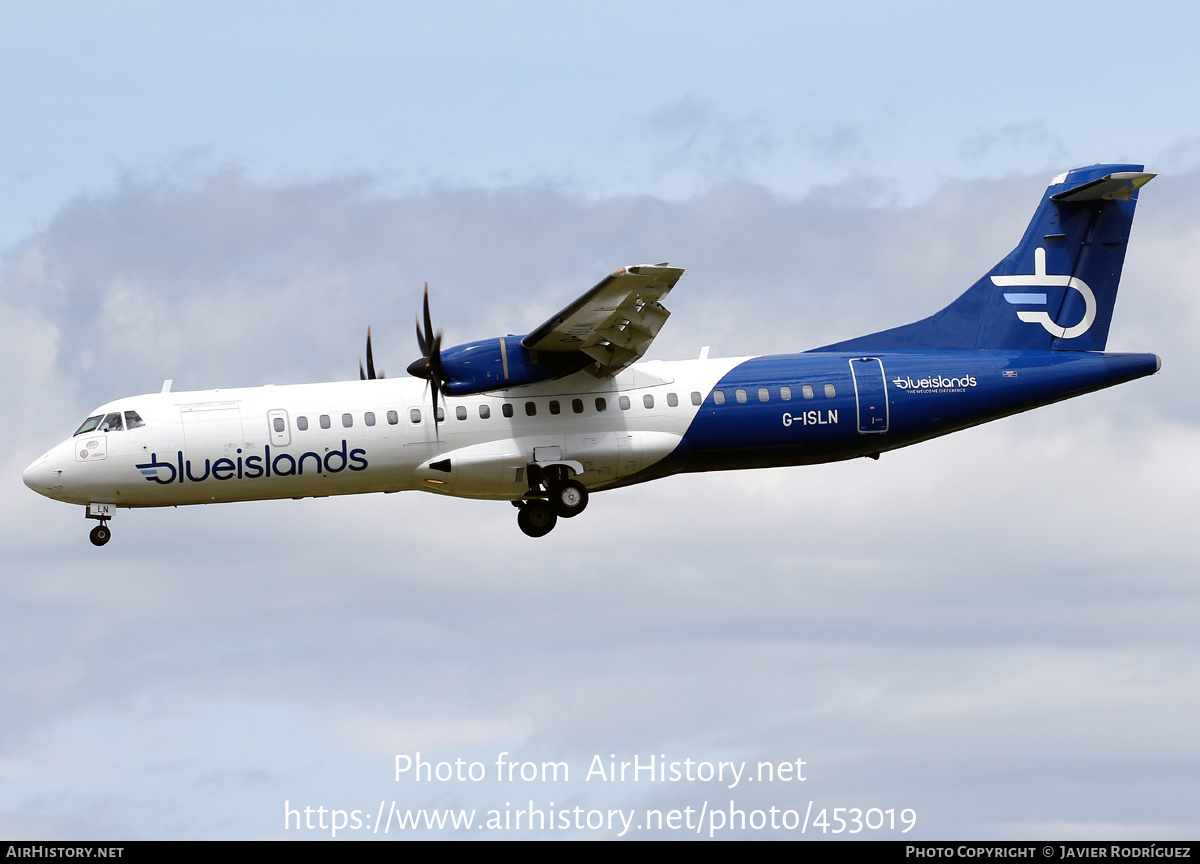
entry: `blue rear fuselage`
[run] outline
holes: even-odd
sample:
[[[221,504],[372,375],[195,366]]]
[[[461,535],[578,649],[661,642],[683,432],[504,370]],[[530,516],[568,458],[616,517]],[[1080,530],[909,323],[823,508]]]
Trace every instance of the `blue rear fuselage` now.
[[[1156,355],[1057,351],[988,351],[972,350],[865,354],[815,352],[757,357],[735,367],[709,392],[675,455],[649,470],[657,474],[817,463],[869,456],[1154,373],[1161,363]]]

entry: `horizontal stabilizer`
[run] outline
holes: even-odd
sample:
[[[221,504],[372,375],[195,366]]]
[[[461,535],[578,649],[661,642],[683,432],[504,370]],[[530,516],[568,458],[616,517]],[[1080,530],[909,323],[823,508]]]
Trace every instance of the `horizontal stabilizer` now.
[[[1089,182],[1069,190],[1052,195],[1051,200],[1062,202],[1076,202],[1105,200],[1128,201],[1132,194],[1158,175],[1145,172],[1117,172]]]

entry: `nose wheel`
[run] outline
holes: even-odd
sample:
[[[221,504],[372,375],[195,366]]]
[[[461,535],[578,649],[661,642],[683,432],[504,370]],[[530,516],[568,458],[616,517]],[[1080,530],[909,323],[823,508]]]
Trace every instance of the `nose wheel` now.
[[[113,503],[93,502],[87,505],[84,516],[90,520],[95,520],[99,523],[90,531],[89,538],[92,544],[98,547],[106,544],[111,538],[111,532],[107,523],[115,514],[116,507]]]
[[[99,547],[105,545],[111,538],[111,529],[109,529],[105,521],[101,521],[101,523],[93,528],[89,534],[89,538],[92,544]]]

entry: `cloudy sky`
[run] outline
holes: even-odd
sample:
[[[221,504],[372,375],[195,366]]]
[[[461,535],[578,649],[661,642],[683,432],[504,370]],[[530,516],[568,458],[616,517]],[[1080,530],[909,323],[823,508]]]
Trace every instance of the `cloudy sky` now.
[[[808,808],[912,809],[915,838],[1195,838],[1200,770],[1200,593],[1196,583],[1200,400],[1196,394],[1200,201],[1200,12],[1188,4],[937,4],[603,4],[581,10],[548,3],[208,4],[190,8],[121,2],[40,4],[9,10],[0,37],[0,388],[8,417],[0,518],[0,836],[47,838],[318,838],[331,831],[285,829],[286,806],[378,813],[379,808],[571,809]],[[683,477],[595,496],[586,514],[537,542],[518,533],[511,506],[417,495],[256,503],[119,513],[111,545],[93,549],[80,509],[39,498],[21,484],[20,471],[103,402],[175,382],[175,390],[354,378],[368,323],[380,365],[398,373],[417,355],[411,324],[425,281],[449,343],[528,330],[618,265],[651,260],[687,267],[653,358],[794,351],[923,317],[949,301],[1014,246],[1050,176],[1075,165],[1124,159],[1162,175],[1143,191],[1108,349],[1159,352],[1162,374],[867,462]],[[609,782],[585,777],[595,755],[606,761],[804,762],[804,782]],[[488,765],[484,782],[395,780],[396,755]],[[496,783],[498,754],[519,762],[566,761],[568,781]],[[549,836],[609,837],[620,830],[569,828]]]

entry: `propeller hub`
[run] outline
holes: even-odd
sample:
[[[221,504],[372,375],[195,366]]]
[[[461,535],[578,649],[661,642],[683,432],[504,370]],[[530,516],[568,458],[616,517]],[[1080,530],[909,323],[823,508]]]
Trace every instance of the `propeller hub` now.
[[[428,380],[431,378],[431,371],[429,361],[427,357],[422,357],[412,362],[407,368],[408,375]]]

